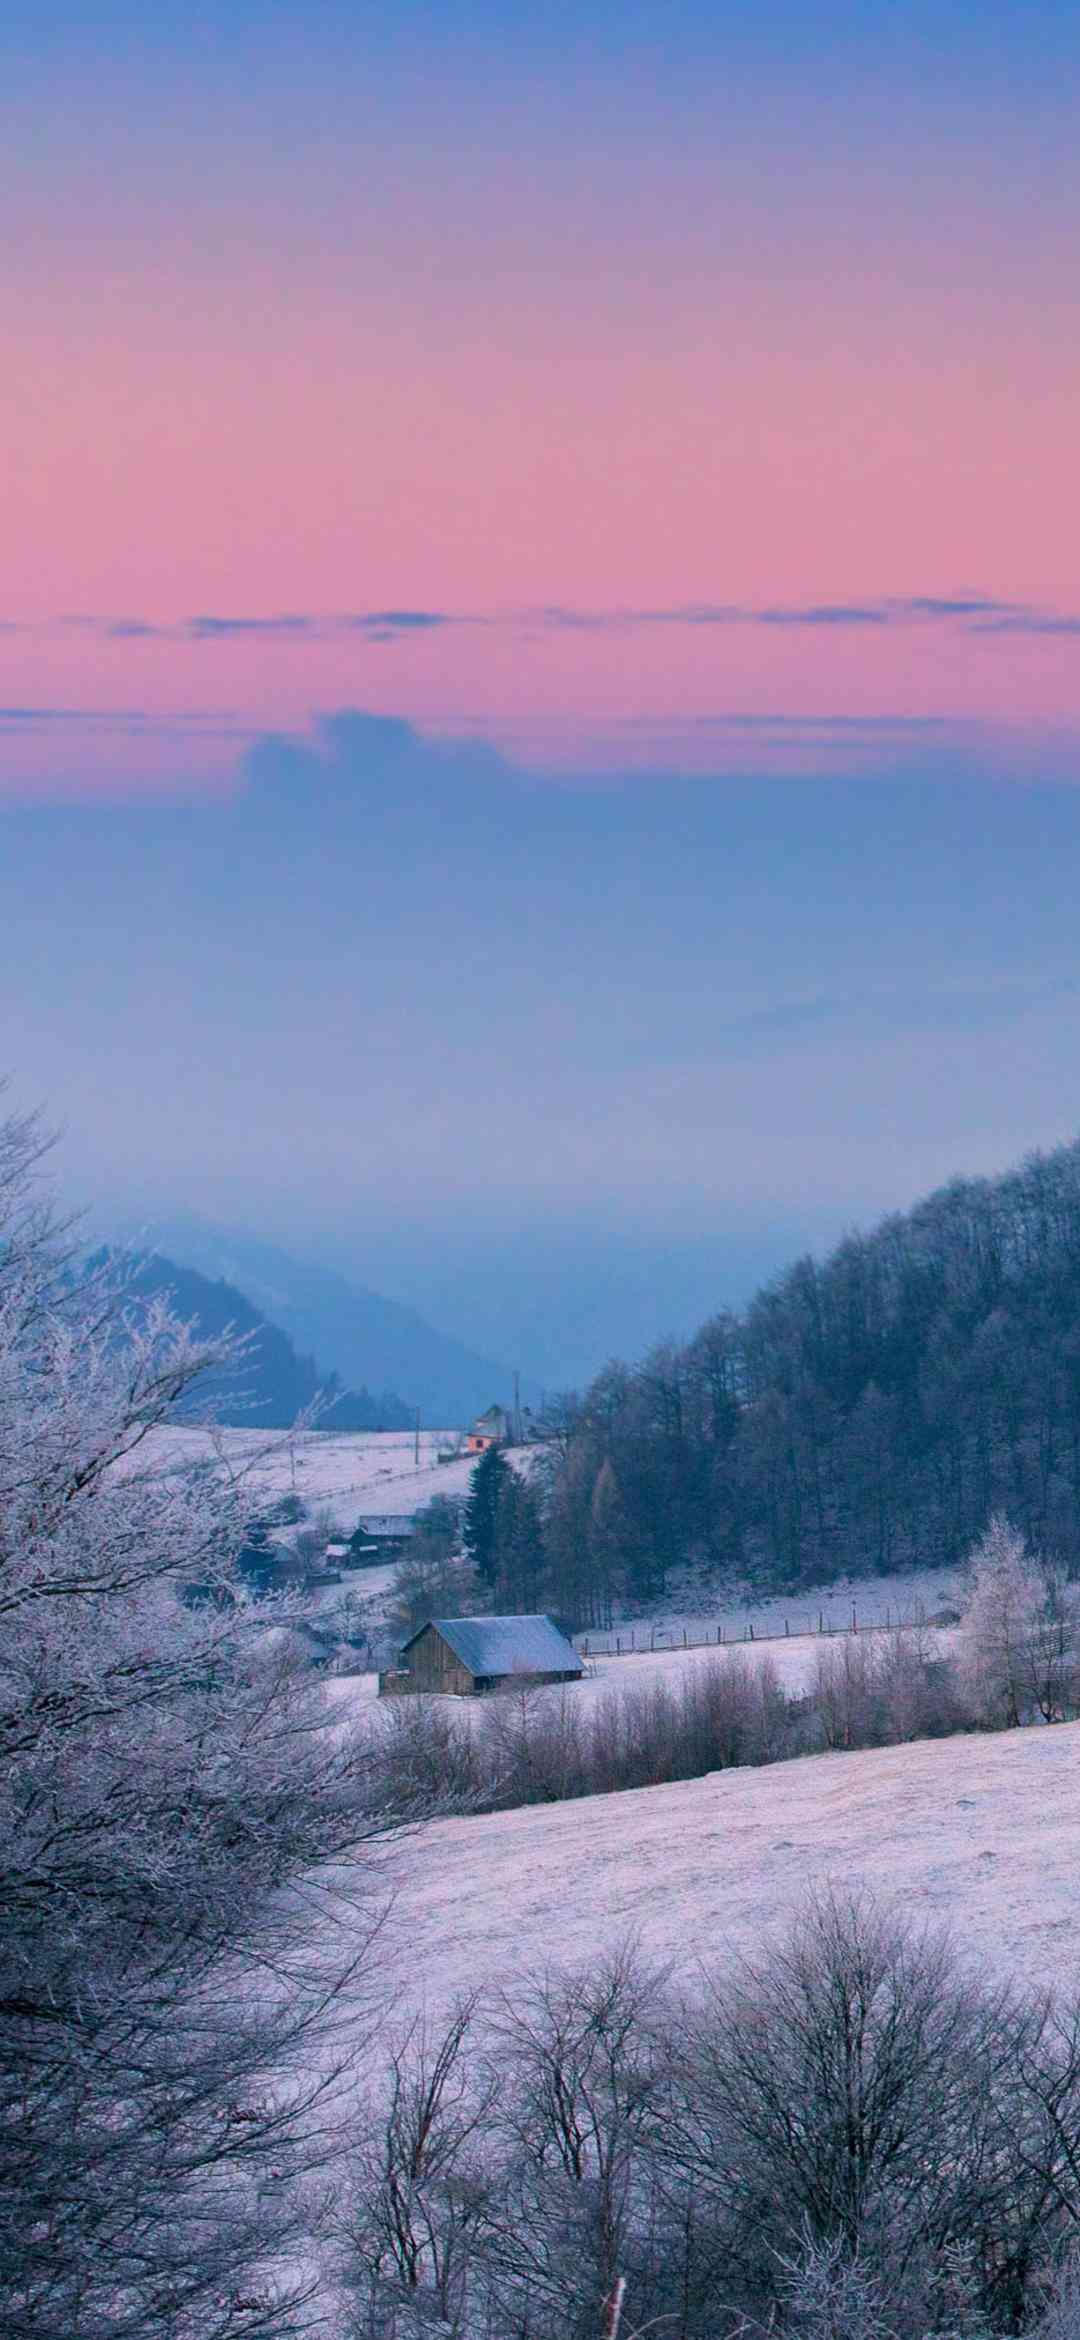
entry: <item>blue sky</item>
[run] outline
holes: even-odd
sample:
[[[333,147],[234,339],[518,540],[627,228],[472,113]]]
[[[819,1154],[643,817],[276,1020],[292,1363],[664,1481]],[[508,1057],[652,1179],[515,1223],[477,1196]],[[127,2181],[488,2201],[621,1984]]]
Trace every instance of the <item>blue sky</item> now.
[[[808,1242],[821,1243],[955,1173],[986,1171],[1075,1132],[1080,1088],[1074,905],[1080,883],[1080,796],[1070,789],[911,780],[543,783],[491,757],[429,744],[407,727],[353,716],[317,740],[263,742],[230,806],[12,812],[1,903],[8,1008],[1,1050],[23,1098],[40,1097],[67,1122],[61,1160],[72,1192],[145,1220],[186,1210],[266,1232],[420,1304],[468,1338],[516,1355],[531,1341],[544,1377],[560,1379],[559,1313],[573,1294],[572,1368],[705,1313]]]
[[[313,1248],[548,1380],[693,1319],[786,1257],[964,1170],[989,1170],[1077,1128],[1075,918],[1080,856],[1080,142],[1076,141],[1080,13],[1072,3],[584,1],[137,5],[7,7],[0,46],[6,110],[5,563],[0,585],[0,1062],[65,1125],[64,1178],[104,1214],[217,1216]]]

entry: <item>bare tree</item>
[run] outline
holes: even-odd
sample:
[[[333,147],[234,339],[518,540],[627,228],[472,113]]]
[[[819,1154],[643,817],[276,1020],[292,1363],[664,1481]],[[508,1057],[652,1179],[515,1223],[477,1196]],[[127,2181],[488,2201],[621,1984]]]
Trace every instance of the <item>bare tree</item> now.
[[[491,2116],[498,2083],[477,2053],[472,2032],[476,1995],[459,2003],[442,2035],[435,2036],[425,2020],[417,2017],[391,2044],[383,2104],[358,2152],[343,2231],[353,2270],[356,2329],[386,2331],[388,2318],[411,2318],[414,2328],[433,2321],[448,2337],[461,2334],[468,2316],[477,2240],[485,2225],[491,2185],[478,2149]]]
[[[1060,1569],[1047,1565],[1041,1569],[1040,1597],[1031,1620],[1026,1651],[1027,1688],[1035,1709],[1046,1723],[1059,1722],[1075,1715],[1080,1699],[1080,1588],[1068,1580]]]
[[[356,2148],[357,2189],[348,2239],[355,2270],[353,2340],[418,2340],[433,2329],[472,2340],[597,2340],[610,2329],[674,2340],[980,2340],[1037,2329],[1039,2340],[1078,2340],[1076,2270],[1080,2189],[1080,2010],[1046,1995],[1023,1998],[964,1974],[949,1936],[905,1925],[861,1894],[821,1896],[753,1966],[716,1965],[685,2002],[629,1948],[594,1965],[532,1979],[486,2013],[471,2000],[437,2037],[418,2024],[394,2043],[379,2128]]]
[[[650,2140],[661,2113],[667,2060],[653,2024],[663,1980],[627,1945],[588,1970],[538,1978],[523,2002],[504,2002],[492,2028],[503,2088],[497,2111],[509,2175],[500,2220],[489,2243],[503,2330],[553,2336],[551,2340],[593,2340],[620,2277],[629,2282],[637,2307],[647,2313],[655,2236],[642,2199]]]
[[[906,2279],[924,2246],[993,2229],[1011,2187],[1025,2188],[1000,2110],[1015,2064],[1014,2014],[1006,1993],[977,1989],[959,1976],[949,1939],[902,1923],[859,1894],[826,1895],[811,1902],[795,1929],[760,1961],[708,1981],[704,1998],[687,2016],[687,2135],[682,2149],[713,2199],[725,2249],[752,2296],[769,2298],[778,2265],[811,2241],[854,2257],[869,2250]]]
[[[874,1645],[865,1635],[845,1634],[820,1644],[815,1651],[811,1680],[811,1690],[826,1749],[846,1749],[871,1744],[877,1735],[876,1727],[878,1703]]]

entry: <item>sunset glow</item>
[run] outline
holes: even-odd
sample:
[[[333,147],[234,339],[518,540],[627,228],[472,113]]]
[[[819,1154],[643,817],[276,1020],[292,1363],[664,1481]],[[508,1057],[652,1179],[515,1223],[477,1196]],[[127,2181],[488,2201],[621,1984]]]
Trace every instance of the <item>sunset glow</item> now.
[[[101,75],[62,9],[34,57],[12,54],[37,101],[15,132],[21,166],[4,378],[6,480],[0,702],[100,714],[136,706],[149,721],[139,772],[148,787],[176,772],[168,720],[211,715],[252,731],[305,726],[320,709],[353,703],[488,737],[535,764],[617,769],[625,729],[631,762],[709,766],[695,721],[743,715],[921,717],[1001,731],[993,761],[1023,768],[1049,728],[1057,769],[1080,723],[1080,573],[1075,442],[1080,347],[1074,237],[1079,175],[1064,99],[1078,46],[1064,19],[1030,51],[1015,8],[985,9],[977,47],[955,9],[837,9],[827,52],[817,10],[772,0],[751,29],[687,2],[659,22],[635,6],[531,19],[496,44],[486,11],[319,9],[303,21],[242,9],[192,46],[161,11],[148,41],[133,10],[111,10],[112,72]],[[7,727],[5,789],[35,793],[69,770],[71,726],[44,750]],[[191,777],[231,770],[228,738],[191,743]],[[435,621],[377,625],[380,612]]]

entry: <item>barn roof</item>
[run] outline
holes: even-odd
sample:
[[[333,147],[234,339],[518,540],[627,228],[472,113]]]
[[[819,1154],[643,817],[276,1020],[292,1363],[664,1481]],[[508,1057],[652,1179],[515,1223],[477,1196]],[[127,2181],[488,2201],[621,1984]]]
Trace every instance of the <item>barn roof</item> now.
[[[461,1617],[429,1620],[471,1674],[481,1677],[522,1673],[582,1673],[582,1660],[549,1615],[525,1615]],[[414,1634],[405,1646],[406,1651],[418,1637]]]

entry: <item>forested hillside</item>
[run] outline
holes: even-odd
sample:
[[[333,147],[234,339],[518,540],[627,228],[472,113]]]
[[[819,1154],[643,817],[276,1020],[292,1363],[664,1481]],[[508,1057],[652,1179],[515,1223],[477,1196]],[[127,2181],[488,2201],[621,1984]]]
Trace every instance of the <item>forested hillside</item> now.
[[[337,1373],[322,1371],[313,1358],[299,1354],[286,1334],[262,1315],[240,1290],[224,1280],[209,1279],[158,1254],[139,1259],[129,1283],[129,1296],[148,1300],[166,1294],[178,1318],[195,1325],[200,1339],[217,1340],[229,1329],[248,1340],[237,1371],[216,1385],[207,1381],[200,1385],[200,1399],[212,1398],[222,1423],[258,1427],[287,1427],[315,1404],[319,1429],[354,1431],[410,1427],[413,1413],[394,1392],[344,1389]]]
[[[996,1509],[1066,1565],[1080,1564],[1080,1142],[993,1179],[957,1181],[868,1234],[849,1237],[821,1265],[806,1257],[761,1292],[744,1313],[714,1315],[686,1347],[662,1346],[635,1368],[611,1365],[565,1416],[551,1470],[546,1533],[556,1588],[570,1613],[600,1613],[611,1600],[659,1593],[673,1565],[692,1559],[765,1587],[961,1560]]]

